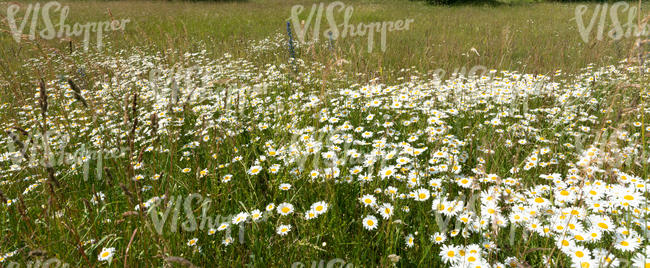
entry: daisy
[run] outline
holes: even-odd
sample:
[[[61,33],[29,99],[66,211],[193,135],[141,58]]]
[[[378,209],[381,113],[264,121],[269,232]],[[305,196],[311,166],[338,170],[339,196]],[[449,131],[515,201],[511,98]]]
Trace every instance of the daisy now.
[[[364,182],[371,182],[373,180],[373,176],[368,173],[364,174],[362,174],[358,176],[359,181]]]
[[[217,229],[218,231],[222,231],[228,229],[229,227],[229,223],[225,222],[221,223],[219,227]]]
[[[395,167],[393,166],[388,166],[390,167],[386,167],[380,171],[381,176],[379,176],[383,179],[391,178],[394,174],[395,172]]]
[[[286,183],[282,183],[281,185],[280,183],[279,189],[285,191],[286,191],[292,188],[291,184]]]
[[[378,210],[380,215],[383,217],[381,218],[387,219],[391,217],[393,213],[394,209],[392,205],[388,203],[385,203],[380,206]]]
[[[361,166],[357,166],[353,167],[351,170],[350,168],[350,173],[354,175],[359,174],[363,170]]]
[[[291,226],[289,225],[281,225],[279,226],[278,226],[276,231],[280,236],[284,236],[285,235],[291,230]]]
[[[454,263],[458,261],[460,257],[459,251],[457,247],[452,245],[443,245],[439,254],[444,262],[448,264]]]
[[[114,254],[115,250],[115,248],[103,248],[99,254],[98,256],[98,260],[101,261],[110,261],[112,258]]]
[[[366,207],[371,207],[375,205],[376,203],[376,199],[373,195],[369,194],[366,194],[360,198],[360,202]]]
[[[650,267],[650,256],[646,255],[645,255],[642,253],[637,253],[634,257],[632,261],[633,261],[633,266],[636,267]]]
[[[385,194],[390,196],[393,197],[398,194],[398,189],[396,187],[390,186],[386,188],[384,192]]]
[[[192,247],[195,246],[198,241],[198,239],[196,238],[192,238],[194,239],[190,239],[187,243],[187,245]]]
[[[260,166],[252,166],[248,171],[247,173],[250,175],[257,175],[262,169],[262,167]]]
[[[311,210],[312,210],[318,215],[325,213],[328,210],[329,204],[323,201],[320,201],[313,204],[312,203]]]
[[[637,237],[633,236],[629,236],[623,237],[625,236],[618,235],[614,246],[615,248],[624,252],[635,251],[640,245],[640,239]]]
[[[396,160],[398,164],[403,166],[404,165],[408,164],[410,161],[410,159],[405,157],[400,157]]]
[[[222,179],[222,182],[226,183],[230,181],[232,179],[233,175],[229,174],[225,175],[224,175]]]
[[[436,244],[440,244],[445,242],[446,240],[446,236],[442,233],[438,232],[431,236],[431,240]]]
[[[235,225],[246,221],[249,215],[249,214],[245,212],[242,212],[238,214],[232,219],[232,223]]]
[[[573,267],[579,268],[592,267],[604,267],[602,266],[598,266],[598,262],[596,260],[589,258],[584,258],[584,259],[573,261]],[[615,266],[609,266],[612,267],[617,267]]]
[[[293,213],[294,209],[293,205],[289,203],[282,203],[278,205],[277,210],[278,213],[284,216],[288,215],[292,213]]]
[[[269,172],[273,174],[275,174],[280,170],[280,166],[279,164],[275,164],[273,165],[269,168]]]
[[[612,222],[610,218],[606,216],[592,216],[590,220],[591,223],[602,232],[609,232],[613,231],[615,227]]]
[[[571,250],[575,245],[575,241],[574,241],[569,237],[557,237],[556,244],[557,247],[562,250]]]
[[[620,262],[618,258],[608,250],[599,248],[597,248],[592,251],[594,256],[594,260],[598,268],[599,267],[619,267]],[[639,266],[642,267],[644,266]]]
[[[569,257],[571,258],[573,263],[579,263],[586,260],[589,260],[591,255],[590,250],[581,246],[574,246],[573,248],[567,249]]]
[[[414,238],[413,234],[410,234],[405,237],[405,242],[407,247],[410,248],[414,246]]]
[[[363,225],[365,229],[369,230],[373,230],[377,228],[378,222],[377,218],[371,215],[367,215],[363,220]]]
[[[424,188],[419,188],[421,189],[416,190],[414,199],[417,201],[425,201],[429,199],[430,195],[430,191]]]
[[[459,177],[456,182],[458,183],[458,185],[464,188],[470,188],[472,184],[472,180],[471,178],[463,177]]]
[[[305,212],[305,219],[309,220],[313,219],[317,217],[317,213],[312,209],[308,210],[310,211]]]
[[[597,228],[592,228],[586,233],[587,237],[587,240],[588,238],[590,242],[599,242],[602,237],[602,232]]]
[[[256,209],[250,212],[252,213],[250,214],[251,218],[254,222],[258,222],[262,217],[262,212],[260,210]]]

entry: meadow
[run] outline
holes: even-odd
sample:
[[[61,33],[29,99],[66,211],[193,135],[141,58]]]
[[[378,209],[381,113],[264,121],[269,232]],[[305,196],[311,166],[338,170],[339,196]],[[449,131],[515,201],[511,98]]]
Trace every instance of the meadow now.
[[[238,2],[60,1],[70,9],[66,21],[74,32],[74,24],[123,21],[123,27],[104,32],[100,49],[94,34],[86,51],[83,36],[58,38],[29,37],[30,28],[47,29],[47,22],[27,16],[29,7],[47,2],[0,3],[0,171],[0,267],[43,266],[47,264],[74,267],[519,267],[650,267],[647,148],[648,61],[642,38],[607,34],[615,28],[608,13],[602,39],[597,25],[585,35],[581,30],[603,6],[592,3],[477,4],[442,6],[419,1],[344,1],[339,4],[352,9],[350,25],[412,20],[408,27],[386,33],[384,48],[378,31],[369,43],[369,35],[314,39],[311,29],[302,41],[291,11],[299,5],[305,7],[297,19],[314,28],[309,12],[316,1],[254,1]],[[637,23],[646,17],[650,6],[644,2],[637,17],[619,9],[620,21]],[[334,13],[337,23],[345,21],[345,12]],[[579,8],[588,11],[579,20],[575,15]],[[21,36],[12,31],[25,22]]]

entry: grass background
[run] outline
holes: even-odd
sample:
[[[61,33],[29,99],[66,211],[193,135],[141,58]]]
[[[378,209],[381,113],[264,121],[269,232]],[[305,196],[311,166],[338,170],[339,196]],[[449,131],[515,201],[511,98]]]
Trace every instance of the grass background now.
[[[440,69],[450,73],[457,69],[481,65],[490,69],[513,70],[537,74],[546,74],[560,69],[566,72],[574,72],[590,64],[607,65],[627,57],[634,38],[595,40],[595,29],[589,43],[582,42],[575,20],[575,10],[578,3],[541,3],[530,5],[467,5],[445,6],[429,5],[422,1],[377,0],[373,1],[345,1],[355,9],[350,24],[402,20],[409,18],[415,20],[410,30],[387,33],[387,51],[379,50],[379,38],[375,37],[375,49],[371,54],[367,50],[367,36],[349,37],[335,41],[333,52],[325,47],[317,47],[312,51],[299,51],[298,57],[326,62],[337,59],[345,59],[350,62],[343,68],[350,73],[358,73],[361,81],[378,77],[384,81],[393,81],[396,77],[392,71],[410,67],[421,72]],[[314,1],[257,1],[219,3],[196,2],[131,1],[121,2],[85,1],[61,2],[71,8],[67,24],[105,21],[111,18],[130,19],[124,32],[109,32],[104,38],[114,49],[132,49],[169,52],[164,54],[172,64],[180,59],[176,56],[206,48],[211,55],[220,56],[227,52],[236,57],[251,58],[246,48],[249,42],[263,39],[277,33],[286,38],[286,23],[289,19],[291,7],[298,4],[305,6],[305,19]],[[17,43],[6,33],[0,36],[0,72],[7,81],[13,81],[9,90],[5,87],[2,93],[12,95],[14,89],[28,90],[33,81],[27,81],[19,77],[57,76],[51,72],[47,74],[22,67],[26,60],[54,51],[69,53],[70,45],[67,40],[36,40],[33,45],[25,41]],[[289,55],[288,51],[283,55],[258,55],[249,60],[259,64],[287,62]],[[583,20],[588,23],[596,4],[588,2],[589,10]],[[72,38],[74,50],[82,50],[81,38]],[[0,4],[0,14],[6,15],[6,4]],[[342,22],[342,14],[337,12],[337,22]],[[326,26],[326,21],[322,22],[321,32]],[[628,16],[618,14],[622,21]],[[91,49],[93,43],[97,40],[91,37]],[[474,47],[479,54],[470,51]]]
[[[347,59],[344,70],[363,83],[377,77],[385,83],[395,82],[399,77],[439,69],[451,72],[458,68],[479,65],[501,70],[514,70],[530,73],[550,73],[560,69],[566,72],[576,72],[590,64],[603,65],[615,63],[628,55],[632,39],[592,41],[586,44],[581,40],[574,18],[576,4],[550,3],[523,5],[432,6],[422,2],[387,0],[383,1],[344,1],[355,8],[351,23],[398,20],[409,18],[416,20],[409,31],[388,33],[386,52],[377,49],[380,41],[375,41],[375,52],[367,53],[367,36],[336,40],[334,53],[325,47],[317,47],[312,51],[304,47],[298,50],[298,57],[319,62]],[[263,53],[252,56],[247,48],[250,43],[277,34],[286,37],[286,23],[293,5],[300,4],[309,9],[315,1],[291,1],[255,1],[230,3],[129,1],[125,2],[61,2],[71,7],[68,24],[104,21],[113,17],[131,19],[124,32],[108,33],[103,40],[111,42],[104,52],[110,54],[122,49],[162,54],[170,64],[181,60],[184,53],[206,49],[210,55],[217,57],[227,53],[250,60],[257,65],[286,63],[290,53]],[[404,242],[398,230],[362,233],[358,225],[353,226],[338,216],[315,226],[308,242],[328,242],[339,247],[329,252],[323,252],[283,238],[231,247],[215,256],[212,248],[204,248],[201,265],[216,263],[223,267],[252,263],[257,266],[287,266],[297,260],[311,266],[311,261],[346,256],[354,264],[374,263],[385,266],[391,265],[382,256],[395,252]],[[116,233],[106,238],[121,250],[128,244],[134,229],[143,225],[138,219],[128,220],[104,227],[102,211],[89,211],[86,216],[70,219],[69,223],[53,221],[52,227],[20,225],[21,217],[6,211],[2,217],[4,229],[0,248],[13,248],[17,244],[32,249],[44,248],[49,252],[57,252],[65,260],[81,258],[74,246],[79,234],[70,234],[71,230],[90,228],[89,237],[105,233]],[[82,53],[69,56],[69,42],[57,40],[41,40],[17,43],[6,33],[0,36],[0,75],[8,84],[0,86],[0,101],[19,107],[25,100],[20,95],[33,95],[37,78],[54,79],[61,73],[58,62],[48,60],[48,53],[58,53],[79,64],[93,64]],[[127,265],[154,266],[162,262],[157,254],[162,251],[191,253],[184,245],[186,234],[168,234],[160,237],[141,232],[136,236]],[[353,207],[357,201],[353,198],[361,189],[335,185],[325,191],[310,188],[308,184],[295,184],[296,189],[305,186],[303,199],[321,195],[332,197],[338,207]],[[172,193],[186,194],[196,191],[215,192],[212,186],[194,182],[185,184],[182,173],[167,183],[173,185]],[[64,194],[71,209],[80,215],[86,211],[83,202],[74,198],[75,194],[90,192],[90,186],[80,183]],[[121,200],[111,204],[111,213],[130,210],[120,189],[114,186],[106,193]],[[236,192],[218,208],[239,209],[234,200],[246,200],[248,208],[259,203],[247,198],[246,192]],[[414,253],[399,252],[429,265],[441,265],[436,260],[428,259],[435,249],[422,248]],[[32,58],[44,59],[48,66],[44,69],[23,67]],[[197,166],[209,161],[210,152],[204,151],[196,162]],[[80,38],[73,38],[73,50],[79,51],[82,45]],[[267,226],[262,230],[255,230],[251,235],[274,232]],[[147,159],[153,162],[163,158],[158,166],[165,166],[164,155]],[[392,245],[380,245],[365,241],[393,241]],[[112,163],[118,171],[124,171],[123,163]],[[126,175],[118,173],[118,180],[130,181]],[[233,153],[226,147],[224,159]],[[229,192],[221,190],[217,195],[228,196]],[[315,200],[301,200],[296,203],[306,204]],[[250,141],[242,138],[237,144],[246,144]],[[180,143],[167,145],[173,151]],[[120,251],[116,256],[121,259],[125,254]],[[186,131],[192,127],[186,124],[182,130]],[[497,134],[483,133],[486,138]],[[415,67],[403,73],[398,70]],[[322,236],[322,230],[333,230]],[[427,215],[411,215],[421,219]],[[0,5],[0,14],[7,9]],[[37,211],[29,216],[40,217]],[[539,262],[539,255],[530,258]],[[591,12],[596,4],[589,3]],[[208,240],[203,233],[200,241]],[[474,47],[480,56],[470,51]],[[364,211],[352,211],[361,216]],[[290,251],[292,256],[282,255]],[[86,265],[80,260],[78,265]]]

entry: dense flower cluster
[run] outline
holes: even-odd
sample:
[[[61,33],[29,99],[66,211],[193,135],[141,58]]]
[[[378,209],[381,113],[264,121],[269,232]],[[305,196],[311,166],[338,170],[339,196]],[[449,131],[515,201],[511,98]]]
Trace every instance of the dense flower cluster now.
[[[295,62],[303,70],[296,76],[288,65],[258,67],[228,55],[218,60],[208,60],[204,52],[183,56],[195,67],[161,66],[161,56],[132,56],[98,61],[102,67],[115,69],[116,75],[79,92],[91,109],[85,108],[69,83],[64,80],[46,82],[50,106],[46,124],[52,135],[45,139],[38,134],[41,111],[35,94],[33,104],[17,107],[15,117],[0,126],[29,148],[23,154],[11,136],[0,140],[0,184],[7,189],[21,189],[22,196],[29,197],[45,183],[46,177],[34,171],[40,167],[45,143],[54,152],[56,175],[74,188],[82,173],[89,172],[91,180],[106,180],[106,174],[83,168],[86,162],[96,163],[99,155],[110,155],[132,167],[137,194],[146,200],[121,212],[148,208],[166,197],[164,185],[184,180],[207,182],[224,191],[252,191],[257,207],[242,208],[247,201],[227,209],[235,212],[231,222],[222,222],[205,232],[220,237],[222,246],[231,245],[235,238],[223,231],[237,225],[272,225],[263,236],[297,236],[304,233],[309,223],[339,216],[362,232],[390,232],[399,224],[404,250],[434,244],[441,262],[452,267],[510,267],[525,263],[526,254],[540,249],[545,262],[557,264],[562,254],[575,267],[617,266],[630,259],[635,268],[650,265],[645,254],[650,252],[647,198],[648,181],[641,171],[647,160],[642,136],[650,129],[644,115],[650,111],[631,104],[626,110],[613,106],[606,90],[598,84],[635,79],[637,68],[587,68],[581,76],[533,75],[493,70],[481,77],[460,77],[444,80],[423,74],[402,79],[402,84],[386,85],[374,80],[364,85],[347,83],[338,75],[327,83],[333,87],[321,91],[322,80],[316,75],[323,65]],[[75,192],[95,205],[124,199],[117,185],[98,192]],[[340,206],[330,189],[333,185],[355,189],[352,206]],[[97,245],[98,260],[108,260],[122,252],[108,245]],[[301,197],[304,185],[324,192],[319,199]],[[46,142],[30,143],[15,130],[16,126]],[[185,245],[199,249],[206,239],[189,235]],[[511,236],[516,236],[517,246],[528,241],[537,246],[514,251]],[[169,158],[173,152],[174,164],[162,166],[155,158]],[[273,221],[259,221],[263,211],[272,215]],[[10,197],[4,207],[14,206],[18,197]],[[93,154],[73,153],[83,146]],[[119,149],[133,143],[133,153]],[[147,75],[156,66],[158,78]],[[0,262],[15,254],[11,252],[0,257]],[[125,173],[107,161],[104,165]],[[617,120],[612,120],[611,113],[619,113]]]

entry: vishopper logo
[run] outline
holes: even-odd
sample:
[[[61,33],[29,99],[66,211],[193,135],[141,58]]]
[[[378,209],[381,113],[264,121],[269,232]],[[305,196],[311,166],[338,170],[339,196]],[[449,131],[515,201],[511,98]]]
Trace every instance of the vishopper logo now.
[[[21,10],[21,5],[14,3],[10,4],[7,9],[7,21],[13,37],[16,42],[20,43],[23,37],[24,31],[29,22],[29,31],[28,40],[36,40],[37,33],[43,39],[50,40],[56,38],[69,38],[75,36],[83,36],[84,50],[88,51],[92,32],[96,34],[97,48],[100,49],[103,45],[103,36],[105,32],[114,31],[123,31],[130,19],[117,20],[97,22],[90,22],[83,24],[76,23],[73,25],[66,24],[66,20],[69,14],[69,6],[63,6],[57,1],[48,2],[41,6],[42,3],[28,4],[22,19],[20,22],[16,18]],[[37,29],[39,18],[41,14],[45,28],[39,31]],[[50,15],[56,12],[60,13],[57,25]],[[56,27],[58,25],[58,32]]]
[[[587,5],[577,5],[575,12],[575,20],[577,24],[579,32],[583,41],[587,44],[596,25],[596,39],[600,41],[604,39],[605,35],[613,40],[618,40],[625,38],[647,36],[650,31],[647,24],[647,20],[643,20],[640,25],[637,20],[639,11],[636,6],[631,6],[626,2],[616,2],[610,6],[606,3],[596,5],[588,23],[585,23],[584,16],[589,9]],[[619,13],[625,14],[627,12],[627,19],[623,25],[619,19]],[[611,18],[611,24],[608,32],[605,32],[606,28],[606,24]]]
[[[30,261],[26,263],[25,262],[25,266],[23,266],[18,262],[12,261],[8,263],[7,268],[18,268],[22,267],[33,268],[51,268],[55,267],[60,268],[67,268],[72,266],[70,265],[57,258],[51,258],[44,261],[40,260]]]
[[[73,165],[75,167],[82,167],[84,179],[86,182],[90,174],[90,165],[92,161],[96,161],[96,177],[101,180],[103,172],[103,160],[120,158],[126,155],[126,148],[113,148],[108,150],[94,149],[87,147],[83,144],[70,153],[70,136],[66,133],[49,130],[43,133],[35,132],[7,131],[8,139],[7,146],[8,152],[0,154],[0,162],[11,160],[12,164],[11,169],[19,169],[21,164],[26,161],[31,168],[40,165],[47,168],[50,167]]]
[[[174,104],[186,102],[197,103],[210,102],[221,104],[222,110],[235,110],[242,116],[246,111],[247,107],[254,98],[268,96],[271,90],[270,84],[264,83],[256,83],[252,85],[241,85],[235,82],[225,79],[214,79],[221,70],[216,70],[205,66],[197,65],[187,67],[181,66],[164,67],[164,68],[157,67],[149,70],[149,79],[146,85],[154,95],[152,99],[156,102],[167,98],[169,104]],[[283,103],[278,104],[285,110]]]
[[[156,232],[161,235],[167,230],[172,233],[178,232],[180,228],[184,232],[202,231],[207,230],[210,235],[219,232],[226,231],[226,237],[231,237],[230,235],[232,226],[235,225],[239,227],[239,241],[243,244],[245,240],[245,224],[247,220],[251,220],[255,222],[265,222],[270,216],[271,212],[249,213],[241,213],[234,215],[223,215],[210,216],[209,212],[212,201],[210,198],[201,196],[203,195],[194,193],[189,195],[185,198],[180,195],[171,197],[167,203],[163,211],[161,204],[165,200],[158,200],[148,208],[148,212]],[[194,215],[194,204],[197,204],[201,210],[200,218]],[[185,219],[181,213],[184,212]]]
[[[313,260],[311,263],[311,268],[334,268],[338,266],[336,265],[341,265],[337,267],[346,268],[353,268],[355,264],[349,263],[346,264],[346,262],[344,259],[337,258],[329,260],[326,264],[324,259],[319,261]],[[304,262],[297,261],[297,262],[292,263],[291,268],[303,268],[307,267]]]
[[[639,149],[631,144],[639,144],[642,136],[638,133],[631,135],[625,130],[625,125],[621,124],[614,128],[604,128],[593,134],[587,133],[592,130],[584,127],[583,133],[571,133],[575,141],[571,146],[575,148],[576,152],[581,158],[577,164],[580,166],[588,166],[600,168],[614,168],[619,169],[625,166],[642,166],[650,162],[650,156],[647,151]],[[596,135],[592,140],[588,137]]]
[[[342,2],[338,1],[328,4],[325,12],[326,19],[329,26],[324,32],[320,32],[325,3],[313,4],[308,17],[303,27],[299,17],[305,9],[303,5],[296,5],[291,8],[291,20],[297,34],[298,39],[301,43],[305,43],[305,38],[311,24],[313,21],[313,40],[318,41],[321,35],[327,39],[336,40],[340,37],[342,38],[360,36],[367,36],[368,52],[373,52],[375,34],[378,32],[382,51],[386,52],[386,38],[388,32],[410,30],[410,24],[414,22],[414,19],[410,19],[391,21],[364,23],[360,23],[356,25],[351,25],[350,20],[353,14],[354,8],[351,6],[347,6]],[[335,17],[335,12],[341,12],[344,11],[344,19],[343,23],[337,24]]]
[[[149,71],[149,88],[152,89],[155,94],[155,100],[167,97],[171,103],[175,103],[179,101],[179,98],[183,97],[180,91],[182,88],[192,90],[185,96],[187,100],[190,100],[200,102],[208,96],[203,96],[202,92],[196,92],[197,89],[212,86],[203,79],[201,79],[201,75],[203,72],[203,67],[196,65],[191,67],[174,66],[170,69],[154,68]]]
[[[454,71],[450,73],[446,70],[442,68],[435,69],[432,73],[434,79],[444,80],[448,78],[453,79],[461,77],[472,78],[479,78],[483,77],[488,76],[490,81],[494,76],[495,72],[490,72],[486,66],[480,65],[476,65],[469,68],[465,66],[459,67],[454,68]],[[471,51],[476,51],[475,53],[478,53],[473,47]]]
[[[352,170],[365,171],[360,173],[352,171],[351,176],[347,176],[345,180],[358,179],[364,181],[372,180],[375,174],[382,177],[390,177],[399,166],[388,162],[395,161],[391,151],[384,155],[382,150],[378,150],[368,153],[351,148],[353,144],[353,135],[342,130],[338,129],[330,129],[330,131],[323,131],[311,133],[295,134],[292,137],[291,144],[289,150],[294,157],[288,161],[296,165],[292,172],[296,176],[308,170],[308,175],[312,180],[320,179],[339,179],[341,171],[338,167],[353,166]],[[386,141],[382,139],[377,143],[383,143]],[[380,175],[390,173],[391,175]]]

